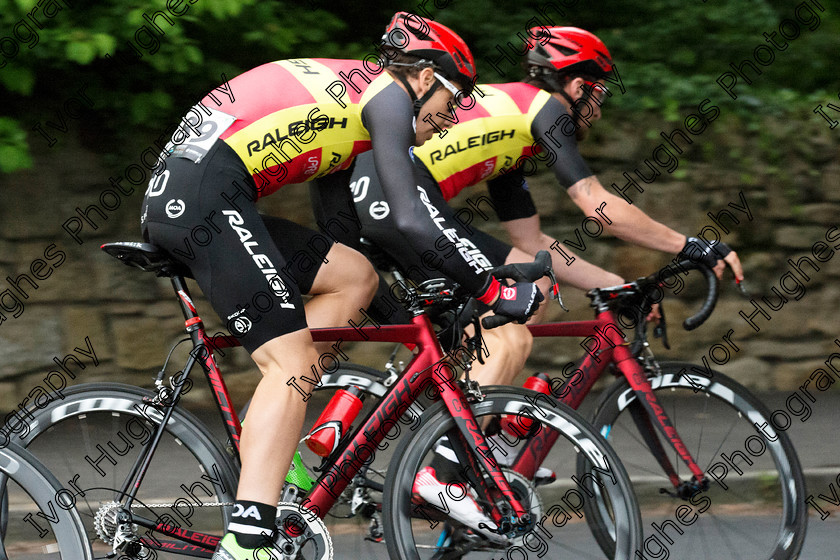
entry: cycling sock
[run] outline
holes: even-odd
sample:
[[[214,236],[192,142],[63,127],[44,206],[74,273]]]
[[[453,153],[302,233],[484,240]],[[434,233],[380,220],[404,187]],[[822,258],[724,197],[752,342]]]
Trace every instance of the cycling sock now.
[[[239,546],[246,548],[257,548],[266,545],[266,540],[271,539],[273,534],[276,510],[276,506],[251,501],[235,500],[234,509],[231,520],[226,530],[234,535]]]
[[[434,454],[429,466],[435,469],[438,479],[442,482],[460,482],[459,478],[459,463],[456,455],[449,442],[449,438],[445,436],[438,441],[434,449]]]

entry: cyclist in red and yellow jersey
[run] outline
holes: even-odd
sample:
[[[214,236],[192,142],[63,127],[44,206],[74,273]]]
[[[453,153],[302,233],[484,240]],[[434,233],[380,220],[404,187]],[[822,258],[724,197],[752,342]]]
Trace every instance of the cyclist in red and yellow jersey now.
[[[592,265],[540,230],[539,218],[525,179],[526,170],[541,161],[552,170],[559,184],[586,216],[598,216],[606,231],[628,242],[673,254],[683,253],[712,265],[719,277],[727,263],[739,281],[744,277],[737,254],[724,243],[708,244],[681,234],[647,216],[639,208],[606,191],[578,152],[577,142],[585,137],[590,123],[601,117],[601,106],[608,92],[602,83],[612,70],[612,61],[606,46],[593,34],[573,26],[530,29],[531,36],[539,39],[527,56],[528,77],[524,83],[477,85],[474,94],[476,105],[459,113],[459,123],[412,151],[421,179],[416,189],[441,223],[472,230],[461,240],[471,254],[480,255],[487,267],[530,260],[539,249],[550,250],[558,278],[582,290],[620,284],[621,277]],[[406,239],[387,211],[394,208],[388,195],[379,188],[376,162],[362,154],[356,161],[349,181],[363,237],[386,250],[416,282],[447,272],[442,265],[458,257],[439,248],[415,254],[405,251]],[[483,384],[508,384],[520,372],[531,350],[532,337],[522,325],[510,324],[483,333],[490,355],[484,366],[476,364],[472,376]],[[461,222],[446,202],[463,189],[486,180],[496,211],[511,237],[515,248]],[[314,194],[331,215],[330,205],[343,205],[343,201]],[[393,306],[379,303],[380,313],[385,315]],[[580,113],[584,106],[589,108],[587,116]]]
[[[420,173],[419,187],[440,215],[439,220],[472,230],[463,242],[471,245],[470,250],[484,255],[490,267],[529,260],[540,248],[551,251],[558,278],[582,290],[622,283],[621,277],[596,267],[541,231],[538,215],[525,179],[525,170],[543,161],[553,172],[560,185],[587,216],[598,216],[606,231],[638,245],[671,253],[698,254],[720,274],[727,262],[738,280],[744,278],[738,256],[723,242],[711,247],[661,224],[621,198],[606,191],[578,152],[577,142],[588,134],[588,125],[580,119],[576,109],[589,106],[588,123],[598,120],[607,91],[601,82],[613,68],[607,47],[593,34],[574,27],[553,27],[545,44],[539,41],[527,56],[529,78],[519,83],[477,85],[474,94],[475,106],[460,112],[458,124],[444,131],[411,152]],[[455,258],[440,249],[415,255],[403,250],[404,238],[394,233],[396,226],[383,210],[389,198],[380,190],[375,162],[365,154],[356,159],[350,183],[364,237],[381,246],[418,277],[434,275],[440,264]],[[466,188],[486,180],[498,216],[512,238],[515,249],[461,222],[445,202]],[[515,354],[522,367],[531,344],[527,329],[511,324],[485,333],[490,339],[516,332],[521,340],[502,342],[496,357],[510,356],[510,347],[520,347]],[[492,348],[483,383],[507,383],[520,368],[503,367],[504,359],[493,366]],[[538,39],[543,28],[529,31]]]
[[[289,221],[258,215],[255,201],[289,183],[307,181],[345,168],[355,155],[370,150],[381,171],[382,186],[386,191],[412,188],[414,170],[408,149],[429,139],[445,121],[434,115],[445,110],[455,94],[468,95],[475,79],[474,60],[465,43],[447,27],[411,14],[397,13],[385,32],[379,65],[357,61],[313,59],[286,60],[262,65],[224,83],[190,110],[167,147],[167,157],[146,191],[141,220],[145,238],[188,266],[211,305],[252,356],[263,376],[253,396],[241,440],[241,475],[231,523],[214,556],[217,560],[243,560],[258,555],[273,558],[262,539],[273,532],[276,507],[304,419],[305,401],[292,385],[296,377],[308,375],[320,362],[307,327],[335,326],[360,317],[358,310],[368,304],[376,288],[376,273],[359,253]],[[489,296],[495,309],[518,318],[528,317],[534,308],[526,301],[500,301],[498,282],[483,275],[472,284],[477,296]],[[417,224],[417,244],[437,236],[423,224]],[[411,221],[417,208],[407,204],[397,213],[402,220]],[[530,283],[519,291],[536,293],[536,286]],[[302,294],[314,295],[303,310]]]

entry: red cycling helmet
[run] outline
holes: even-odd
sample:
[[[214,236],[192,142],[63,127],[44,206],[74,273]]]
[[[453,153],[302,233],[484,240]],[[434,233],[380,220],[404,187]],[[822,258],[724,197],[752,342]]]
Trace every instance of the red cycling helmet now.
[[[613,65],[610,53],[604,43],[594,34],[576,27],[538,27],[529,30],[529,34],[537,40],[544,40],[547,34],[551,38],[544,44],[537,42],[533,49],[529,50],[526,61],[531,76],[541,78],[558,91],[563,88],[558,74],[577,73],[599,79],[605,78],[612,70]]]
[[[382,39],[383,45],[389,46],[407,54],[417,56],[422,59],[416,64],[421,65],[425,62],[432,64],[445,79],[458,81],[464,91],[468,94],[476,77],[475,62],[472,54],[463,39],[447,27],[439,23],[408,12],[397,12],[391,20]],[[390,62],[386,60],[386,66]]]

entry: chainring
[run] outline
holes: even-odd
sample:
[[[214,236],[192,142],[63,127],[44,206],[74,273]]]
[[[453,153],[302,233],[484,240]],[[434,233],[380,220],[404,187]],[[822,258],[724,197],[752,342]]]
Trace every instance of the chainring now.
[[[323,521],[308,510],[297,504],[285,502],[280,502],[277,507],[277,515],[276,522],[278,535],[275,541],[275,548],[282,553],[283,560],[333,560],[333,544],[326,526]]]

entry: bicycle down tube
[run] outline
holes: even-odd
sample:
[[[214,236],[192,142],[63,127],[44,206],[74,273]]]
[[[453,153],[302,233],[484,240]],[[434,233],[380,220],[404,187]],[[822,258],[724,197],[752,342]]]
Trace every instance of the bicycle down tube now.
[[[569,391],[556,399],[576,410],[597,380],[598,380],[608,364],[614,363],[636,393],[649,418],[656,419],[653,423],[666,438],[699,482],[704,478],[704,472],[696,463],[668,417],[658,402],[643,369],[633,355],[616,324],[615,317],[609,309],[598,312],[597,319],[589,321],[576,321],[527,325],[533,337],[594,337],[598,343],[598,347],[590,348],[576,365],[576,370],[580,370],[580,374],[576,373],[561,386]],[[515,470],[526,477],[532,477],[556,440],[558,434],[541,432],[533,436],[522,456],[515,463]],[[663,464],[675,488],[679,481],[670,465]],[[579,375],[580,379],[575,382],[574,377]]]

